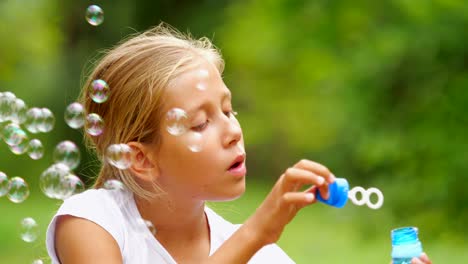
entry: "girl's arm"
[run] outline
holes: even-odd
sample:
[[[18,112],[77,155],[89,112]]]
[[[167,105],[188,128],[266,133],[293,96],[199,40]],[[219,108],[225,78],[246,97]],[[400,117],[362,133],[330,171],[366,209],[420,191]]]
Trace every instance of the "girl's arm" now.
[[[123,262],[119,246],[113,237],[101,227],[91,221],[81,218],[67,215],[58,217],[56,224],[55,237],[55,248],[56,254],[62,264],[79,264],[83,263],[92,264],[115,264]],[[86,251],[86,255],[82,253]]]
[[[253,215],[205,262],[210,263],[237,264],[246,263],[252,258],[254,254],[264,246],[276,242],[279,238],[284,228],[294,217],[299,210],[306,206],[315,202],[315,193],[318,188],[324,198],[328,200],[328,184],[334,182],[334,177],[327,168],[320,164],[307,160],[303,160],[287,170],[278,180],[269,194]],[[300,191],[304,185],[312,185],[314,186],[304,191]]]

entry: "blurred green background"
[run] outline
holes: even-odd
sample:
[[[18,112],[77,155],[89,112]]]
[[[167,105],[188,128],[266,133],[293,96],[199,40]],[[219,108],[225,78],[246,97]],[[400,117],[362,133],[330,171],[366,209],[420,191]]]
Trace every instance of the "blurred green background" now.
[[[57,143],[66,139],[74,141],[82,147],[82,162],[76,173],[89,185],[98,165],[83,147],[81,132],[69,128],[62,119],[65,107],[76,99],[83,81],[84,70],[99,51],[110,47],[129,34],[147,29],[163,21],[197,37],[208,36],[220,49],[226,61],[225,82],[234,94],[233,103],[243,128],[248,156],[248,186],[246,194],[237,201],[212,205],[215,210],[233,222],[242,222],[256,209],[281,173],[300,159],[305,158],[325,164],[336,176],[347,178],[351,186],[378,187],[385,194],[385,204],[379,211],[349,204],[342,210],[319,204],[303,210],[286,229],[278,244],[298,263],[388,263],[390,259],[390,229],[402,226],[418,226],[425,250],[436,263],[468,263],[468,135],[468,3],[464,0],[396,0],[390,1],[268,0],[246,1],[208,0],[108,1],[0,0],[0,91],[12,91],[31,107],[49,107],[56,115],[56,127],[51,133],[34,135],[46,145],[45,157],[35,162],[26,155],[14,156],[4,143],[0,143],[0,169],[10,177],[21,176],[31,185],[30,198],[21,204],[14,204],[4,197],[0,198],[0,263],[31,263],[35,258],[45,257],[44,230],[61,201],[48,199],[38,189],[38,177],[52,162],[51,152]],[[33,216],[40,226],[41,236],[29,245],[20,239],[18,228],[20,219]],[[105,14],[104,23],[97,27],[89,25],[83,17],[89,4],[101,5]]]

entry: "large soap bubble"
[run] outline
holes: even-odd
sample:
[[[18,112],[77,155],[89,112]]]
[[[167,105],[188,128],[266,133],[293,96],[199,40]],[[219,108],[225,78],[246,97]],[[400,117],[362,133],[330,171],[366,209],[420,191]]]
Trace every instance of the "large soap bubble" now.
[[[66,165],[62,163],[56,163],[47,168],[40,176],[39,181],[39,185],[41,190],[47,197],[55,199],[61,199],[66,191],[63,190],[65,187],[63,183],[66,176],[70,175],[70,168]]]
[[[20,234],[23,241],[30,243],[36,240],[38,236],[39,232],[37,223],[36,222],[33,218],[29,217],[22,219],[21,224]]]
[[[79,149],[76,144],[71,141],[67,140],[59,143],[56,147],[53,154],[53,158],[55,163],[61,163],[67,165],[70,169],[74,169],[79,165],[80,159],[80,153]]]
[[[10,183],[8,178],[6,174],[5,173],[0,171],[0,197],[4,196],[5,195],[9,192],[10,188]]]
[[[100,7],[96,5],[91,5],[87,8],[86,12],[85,17],[88,23],[94,26],[98,26],[102,24],[104,20],[104,13],[101,7]]]
[[[29,141],[29,145],[27,151],[30,158],[34,160],[38,160],[38,159],[42,158],[42,157],[44,153],[44,148],[42,142],[38,139],[33,139]]]
[[[20,177],[14,177],[10,179],[10,189],[7,195],[8,199],[13,202],[16,203],[20,203],[27,199],[28,198],[30,193],[28,184]]]
[[[64,117],[65,121],[71,128],[76,129],[80,128],[84,125],[85,121],[85,113],[84,108],[80,103],[74,102],[67,106],[66,111],[65,109]]]
[[[131,165],[132,158],[131,155],[131,148],[126,144],[112,144],[107,148],[106,153],[106,160],[113,166],[119,169],[123,170],[129,168]]]
[[[26,132],[20,128],[18,124],[12,123],[8,123],[2,130],[2,135],[5,142],[7,144],[10,146],[20,145],[23,141],[27,141],[28,140]]]
[[[97,103],[102,103],[108,100],[110,90],[108,85],[105,81],[101,79],[97,79],[92,82],[89,89],[89,94],[92,100]]]
[[[170,110],[169,110],[166,115],[167,125],[167,131],[171,134],[175,136],[179,136],[186,132],[188,128],[187,121],[188,123],[188,118],[187,113],[182,109],[178,108],[174,108]]]
[[[0,93],[0,122],[3,122],[11,119],[13,104],[15,103],[16,97],[12,92],[4,92]]]
[[[95,113],[92,113],[87,115],[85,123],[85,129],[88,134],[92,136],[98,136],[102,134],[104,129],[104,121],[99,115]]]

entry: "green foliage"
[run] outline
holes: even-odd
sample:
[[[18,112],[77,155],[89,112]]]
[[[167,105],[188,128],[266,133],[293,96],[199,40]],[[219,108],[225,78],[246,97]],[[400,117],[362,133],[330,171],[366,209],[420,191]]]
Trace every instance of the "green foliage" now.
[[[81,134],[68,128],[63,121],[63,109],[77,97],[86,67],[99,51],[112,46],[128,34],[144,30],[164,20],[184,32],[189,31],[194,35],[211,37],[222,52],[226,61],[225,80],[234,95],[234,104],[243,127],[248,154],[249,177],[266,182],[268,187],[286,168],[304,157],[324,164],[337,176],[347,178],[352,186],[379,187],[386,197],[383,209],[377,212],[352,206],[330,213],[322,210],[317,212],[332,224],[314,236],[336,236],[331,226],[339,222],[340,229],[357,241],[372,236],[378,241],[385,241],[380,235],[395,226],[414,225],[425,231],[426,240],[434,241],[431,248],[443,255],[444,247],[452,247],[455,242],[466,245],[468,214],[468,194],[465,187],[468,180],[468,140],[465,134],[468,129],[468,50],[465,43],[468,38],[468,4],[463,0],[314,1],[284,0],[230,1],[116,1],[99,3],[105,12],[104,24],[95,28],[85,22],[84,13],[89,1],[21,0],[0,1],[0,91],[12,91],[30,106],[49,107],[56,114],[56,127],[52,133],[36,136],[45,142],[46,154],[42,160],[32,161],[26,156],[13,156],[4,143],[0,144],[0,170],[11,176],[22,176],[37,190],[37,177],[51,162],[51,151],[59,141],[69,139],[81,144]],[[97,167],[82,148],[83,160],[76,173],[90,184]],[[308,247],[294,245],[294,241],[308,242],[302,236],[284,234],[283,245],[292,252],[306,251]],[[311,215],[305,212],[292,229],[299,233],[304,229]],[[352,251],[360,251],[344,238],[339,245]],[[363,262],[379,262],[386,257],[370,257]],[[368,244],[366,251],[388,251]],[[344,262],[331,256],[328,263]],[[324,249],[316,243],[317,255]],[[308,263],[308,258],[303,258],[297,263]]]
[[[467,139],[468,119],[466,115],[468,76],[468,53],[463,39],[467,39],[468,5],[463,1],[388,1],[383,3],[338,1],[290,1],[272,0],[233,4],[228,11],[229,20],[223,26],[221,45],[228,64],[226,78],[238,99],[246,140],[254,151],[254,162],[264,165],[275,159],[274,171],[281,172],[287,165],[304,156],[325,163],[336,175],[348,178],[353,185],[374,185],[384,190],[387,205],[401,223],[413,223],[434,228],[434,233],[443,232],[447,220],[455,230],[466,232],[466,214],[461,212],[468,199],[462,189],[467,178]],[[255,175],[269,173],[264,166],[254,166]]]

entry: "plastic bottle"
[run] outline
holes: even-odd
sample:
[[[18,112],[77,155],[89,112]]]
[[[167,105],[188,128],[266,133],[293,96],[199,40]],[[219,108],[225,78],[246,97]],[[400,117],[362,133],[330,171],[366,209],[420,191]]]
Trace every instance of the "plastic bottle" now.
[[[418,237],[418,229],[415,227],[404,227],[400,228],[392,229],[391,233],[392,249],[391,255],[393,264],[410,264],[413,257],[419,257],[422,253],[422,245]]]

